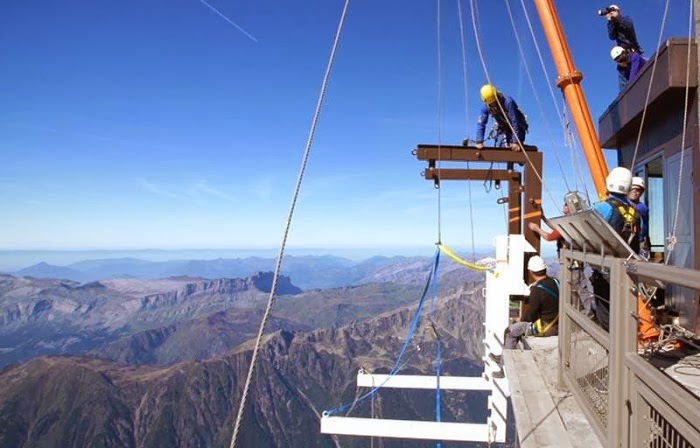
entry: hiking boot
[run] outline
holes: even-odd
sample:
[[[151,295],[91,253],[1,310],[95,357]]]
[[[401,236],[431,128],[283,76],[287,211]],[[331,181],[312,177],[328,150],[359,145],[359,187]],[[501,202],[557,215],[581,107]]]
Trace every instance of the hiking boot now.
[[[503,360],[503,356],[501,355],[494,355],[493,353],[489,353],[489,358],[497,364],[497,365],[502,366]]]
[[[505,378],[505,374],[504,374],[503,370],[501,370],[493,372],[492,377],[495,379],[501,379]]]

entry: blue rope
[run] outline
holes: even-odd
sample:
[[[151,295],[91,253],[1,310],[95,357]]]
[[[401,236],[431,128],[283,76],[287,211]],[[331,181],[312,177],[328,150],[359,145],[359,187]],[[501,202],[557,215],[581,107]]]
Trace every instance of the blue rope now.
[[[419,303],[404,344],[386,380],[356,400],[332,409],[323,411],[323,415],[328,416],[335,415],[347,410],[354,404],[361,402],[373,395],[393,376],[406,364],[401,362],[404,355],[413,338],[418,326],[420,320],[420,316],[431,284],[436,277],[439,263],[440,250],[438,247],[436,250],[434,263],[430,274],[421,296]]]
[[[436,274],[434,275],[432,283],[432,297],[430,315],[430,319],[436,339],[436,385],[435,408],[435,417],[437,422],[441,422],[441,395],[440,380],[442,368],[442,353],[441,340],[434,323],[435,304],[439,295],[439,280]],[[436,448],[442,448],[442,442],[438,441],[436,444]]]
[[[438,339],[437,344],[437,365],[436,372],[437,378],[436,401],[436,410],[435,408],[436,420],[437,422],[441,422],[441,395],[440,380],[442,364],[441,345],[441,341],[442,340]],[[436,448],[442,448],[442,442],[436,442]]]

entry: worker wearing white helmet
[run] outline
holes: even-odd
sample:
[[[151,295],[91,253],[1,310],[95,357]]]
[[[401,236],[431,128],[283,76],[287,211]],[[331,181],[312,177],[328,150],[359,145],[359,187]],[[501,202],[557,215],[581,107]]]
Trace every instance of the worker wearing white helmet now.
[[[623,90],[628,83],[632,81],[637,77],[644,66],[649,61],[637,52],[632,52],[620,46],[616,46],[611,49],[610,56],[616,64],[619,77],[620,90]]]
[[[593,206],[612,227],[617,232],[629,243],[633,250],[638,251],[639,247],[635,240],[630,236],[633,231],[637,237],[639,234],[639,217],[634,206],[632,205],[627,196],[630,190],[633,176],[629,169],[622,167],[617,167],[612,169],[606,178],[606,186],[609,194],[605,201],[598,203]]]
[[[640,229],[640,217],[634,206],[627,197],[631,187],[633,175],[629,169],[622,167],[613,168],[606,178],[606,185],[608,193],[607,199],[592,206],[629,245],[638,254],[640,247],[639,241]],[[596,319],[606,331],[609,327],[609,302],[610,286],[608,281],[602,273],[594,269],[591,281],[594,291],[595,297]]]
[[[558,334],[558,328],[559,310],[558,306],[559,296],[559,284],[558,280],[547,275],[547,265],[540,256],[536,255],[530,258],[527,265],[528,270],[534,281],[530,286],[530,291],[527,312],[523,315],[522,320],[509,326],[506,330],[504,336],[504,349],[514,349],[522,338],[528,336],[552,336]]]

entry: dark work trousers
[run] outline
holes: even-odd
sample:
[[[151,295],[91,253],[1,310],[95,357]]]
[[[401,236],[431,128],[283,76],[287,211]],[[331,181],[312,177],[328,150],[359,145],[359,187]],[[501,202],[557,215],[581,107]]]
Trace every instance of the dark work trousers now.
[[[601,272],[594,269],[591,278],[591,282],[595,297],[595,316],[602,328],[609,332],[610,310],[610,286],[609,282]]]

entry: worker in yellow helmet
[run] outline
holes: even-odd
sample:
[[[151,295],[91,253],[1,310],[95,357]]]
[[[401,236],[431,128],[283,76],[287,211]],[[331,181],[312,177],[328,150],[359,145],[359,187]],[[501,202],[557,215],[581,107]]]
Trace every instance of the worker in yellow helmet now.
[[[520,150],[520,146],[524,143],[526,133],[528,129],[528,124],[525,116],[513,99],[499,91],[492,84],[486,84],[481,89],[481,98],[484,103],[477,123],[476,136],[476,143],[475,145],[478,149],[483,147],[486,125],[490,116],[494,117],[496,124],[496,146],[509,146],[514,150]],[[514,134],[517,138],[513,138]]]

